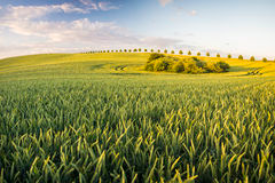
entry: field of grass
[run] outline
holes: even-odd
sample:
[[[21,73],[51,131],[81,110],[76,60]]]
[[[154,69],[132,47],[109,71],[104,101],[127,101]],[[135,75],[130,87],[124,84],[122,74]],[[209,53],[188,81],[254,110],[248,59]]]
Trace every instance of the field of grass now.
[[[153,73],[143,71],[142,67],[147,61],[149,54],[141,53],[108,53],[104,54],[57,54],[26,56],[0,60],[0,182],[137,182],[199,182],[246,182],[275,182],[275,94],[275,62],[252,62],[245,60],[201,57],[204,61],[211,62],[223,60],[230,64],[231,68],[229,73],[195,74]],[[259,72],[252,76],[251,72]]]

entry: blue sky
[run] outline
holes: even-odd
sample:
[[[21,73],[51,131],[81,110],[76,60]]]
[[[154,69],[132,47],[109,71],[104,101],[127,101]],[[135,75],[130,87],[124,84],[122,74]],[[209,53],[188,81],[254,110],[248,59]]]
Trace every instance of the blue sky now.
[[[79,52],[97,49],[144,48],[184,50],[186,54],[188,50],[205,52],[209,51],[213,54],[220,53],[224,55],[230,53],[234,55],[242,54],[248,57],[253,55],[259,58],[266,57],[275,60],[275,1],[269,0],[46,0],[0,0],[0,57],[4,57],[29,54],[63,52]]]

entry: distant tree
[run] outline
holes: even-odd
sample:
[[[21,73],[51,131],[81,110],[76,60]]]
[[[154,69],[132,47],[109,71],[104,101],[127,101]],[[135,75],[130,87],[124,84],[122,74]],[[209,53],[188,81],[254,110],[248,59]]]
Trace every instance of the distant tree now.
[[[267,62],[268,61],[267,58],[264,57],[262,60],[263,62]]]
[[[191,51],[188,51],[188,54],[189,56],[193,54],[192,53]]]
[[[232,55],[230,54],[228,54],[228,58],[231,59],[232,57]]]
[[[207,51],[206,56],[210,57],[210,53],[208,52]]]
[[[135,52],[137,52],[137,49],[132,50]]]
[[[183,55],[183,51],[181,49],[179,52],[180,55]]]
[[[198,51],[197,56],[201,56],[201,53],[199,52]]]
[[[120,52],[122,52],[122,49],[120,49]]]
[[[149,50],[145,49],[144,48],[144,52],[147,52]]]
[[[140,48],[137,50],[140,52],[143,50]]]
[[[124,49],[125,54],[127,51],[127,49]]]
[[[241,60],[243,60],[243,56],[241,55],[239,55],[238,59]]]
[[[133,51],[130,49],[127,51],[130,53]]]
[[[104,53],[107,51],[103,50],[103,54]]]
[[[154,51],[154,49],[151,49],[151,53],[155,52]]]
[[[112,54],[114,51],[115,50],[111,50]]]
[[[167,48],[166,50],[165,48],[164,53],[167,54],[168,52]]]
[[[173,50],[172,49],[171,54],[175,54],[175,51]]]
[[[107,50],[107,54],[108,53],[111,51]]]
[[[253,56],[251,56],[250,61],[255,61],[255,57]]]
[[[219,59],[220,58],[220,54],[219,53],[216,55]]]
[[[158,53],[161,53],[161,51],[162,50],[158,49]]]
[[[118,52],[118,50],[115,51]]]

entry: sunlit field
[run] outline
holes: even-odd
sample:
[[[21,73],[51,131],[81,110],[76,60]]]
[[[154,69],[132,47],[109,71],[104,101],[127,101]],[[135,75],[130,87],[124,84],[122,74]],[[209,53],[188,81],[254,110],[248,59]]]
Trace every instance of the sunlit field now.
[[[230,72],[223,73],[183,74],[144,71],[144,64],[148,61],[149,53],[90,53],[88,54],[53,54],[18,57],[0,60],[0,182],[137,182],[187,182],[192,183],[229,182],[275,182],[275,144],[275,62],[268,62],[208,57],[198,57],[207,62],[224,61],[230,65]]]

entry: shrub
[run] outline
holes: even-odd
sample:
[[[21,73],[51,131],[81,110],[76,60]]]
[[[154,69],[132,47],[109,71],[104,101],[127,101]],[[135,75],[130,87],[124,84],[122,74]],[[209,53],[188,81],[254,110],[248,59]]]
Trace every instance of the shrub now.
[[[219,53],[216,55],[218,59],[219,57],[220,59],[220,54]]]
[[[155,52],[154,51],[154,49],[151,49],[151,53]]]
[[[137,50],[140,52],[143,50],[140,48]]]
[[[201,53],[199,52],[198,51],[197,56],[201,56]]]
[[[217,67],[219,68],[223,71],[221,72],[228,72],[230,68],[229,64],[225,63],[227,62],[219,61],[221,62],[218,62],[214,64],[216,68]]]
[[[230,55],[229,53],[228,58],[231,59],[232,57],[231,53]]]
[[[161,53],[161,51],[162,50],[158,49],[158,53]]]
[[[124,52],[127,52],[127,49],[124,49]]]
[[[175,54],[174,49],[173,51],[172,49],[171,54]]]
[[[182,55],[183,53],[182,49],[181,51],[180,49],[179,54]]]
[[[132,51],[130,48],[128,52],[131,53]]]
[[[190,51],[188,51],[188,55],[192,55],[192,52]]]
[[[167,70],[169,64],[165,60],[160,58],[161,59],[156,60],[155,64],[154,65],[154,71],[163,71]]]
[[[172,65],[172,72],[176,72],[179,73],[184,71],[185,69],[183,62],[176,62],[176,63]]]
[[[255,57],[253,56],[251,56],[250,61],[255,61]]]
[[[147,63],[145,66],[145,70],[148,71],[154,71],[154,67],[155,63],[151,62],[153,63]]]
[[[241,60],[243,60],[243,56],[241,55],[239,55],[238,59]]]
[[[144,52],[147,52],[149,50],[145,49],[144,48]]]
[[[168,52],[167,48],[166,50],[165,48],[164,53],[167,54]]]
[[[153,53],[151,54],[150,55],[150,56],[148,60],[148,63],[152,61],[160,58],[165,57],[165,56],[166,55],[157,53]]]
[[[206,56],[208,56],[209,58],[210,55],[209,51],[208,53],[207,51]]]
[[[263,58],[262,60],[263,62],[267,62],[268,61],[267,58]]]
[[[122,49],[120,49],[120,52],[122,52]]]
[[[137,52],[137,49],[132,50],[135,52]]]

